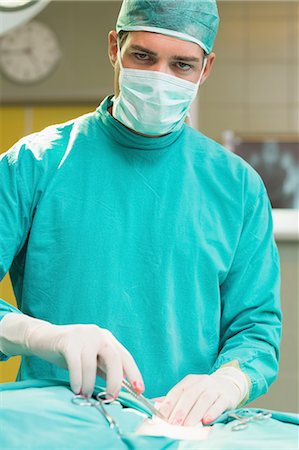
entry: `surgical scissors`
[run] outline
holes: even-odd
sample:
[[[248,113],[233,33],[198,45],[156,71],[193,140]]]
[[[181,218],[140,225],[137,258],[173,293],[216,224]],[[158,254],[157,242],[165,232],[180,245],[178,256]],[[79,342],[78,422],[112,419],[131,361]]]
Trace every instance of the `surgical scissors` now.
[[[96,408],[104,417],[108,423],[110,428],[115,428],[115,429],[121,438],[123,434],[119,426],[113,418],[108,412],[104,405],[110,404],[116,401],[111,395],[104,391],[97,394],[95,399],[87,397],[81,394],[75,395],[72,399],[72,403],[79,406],[87,406]],[[150,411],[152,415],[156,415],[165,420],[166,420],[164,416],[160,413],[148,399],[142,395],[136,393],[131,385],[127,380],[123,379],[122,386],[133,396],[138,400]],[[107,397],[111,397],[110,399]]]
[[[119,426],[114,419],[108,412],[104,405],[111,404],[116,400],[111,396],[111,399],[107,398],[111,395],[106,392],[101,392],[96,395],[96,399],[88,398],[81,394],[77,395],[72,398],[72,403],[79,406],[86,406],[93,407],[99,411],[104,417],[108,423],[111,429],[115,428],[117,434],[121,437],[123,433],[122,432]]]
[[[265,412],[261,411],[257,413],[250,416],[243,416],[235,413],[231,413],[230,412],[229,417],[233,418],[239,421],[237,424],[232,426],[231,431],[240,431],[245,429],[248,427],[248,423],[255,420],[260,422],[268,420],[273,416],[270,412]]]
[[[149,400],[141,394],[137,394],[129,382],[125,379],[123,379],[122,384],[123,387],[134,397],[138,400],[151,412],[152,416],[155,415],[166,421],[166,418],[161,414],[159,410],[155,408],[155,407],[151,402],[150,400]]]

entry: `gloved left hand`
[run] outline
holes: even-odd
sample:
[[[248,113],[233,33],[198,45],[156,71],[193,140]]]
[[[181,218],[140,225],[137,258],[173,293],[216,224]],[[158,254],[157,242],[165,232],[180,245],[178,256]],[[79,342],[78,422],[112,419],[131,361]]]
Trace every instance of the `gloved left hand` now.
[[[232,367],[225,367],[219,369],[211,375],[188,375],[170,390],[160,405],[159,410],[168,420],[168,422],[177,425],[181,425],[192,426],[197,424],[201,421],[205,424],[211,423],[226,410],[235,408],[240,404],[247,394],[249,389],[249,385],[246,375],[239,369]]]

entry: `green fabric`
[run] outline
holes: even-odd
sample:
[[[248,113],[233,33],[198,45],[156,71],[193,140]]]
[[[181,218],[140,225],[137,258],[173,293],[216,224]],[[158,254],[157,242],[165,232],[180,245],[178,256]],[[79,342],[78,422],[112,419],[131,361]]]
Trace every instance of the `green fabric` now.
[[[185,35],[184,39],[199,43],[207,53],[211,53],[218,29],[219,23],[219,19],[216,1],[210,0],[124,0],[119,15],[116,26],[117,32],[153,28],[158,32],[164,34],[170,34],[182,38],[181,34]]]
[[[250,421],[247,428],[241,431],[232,431],[232,427],[238,423],[237,421],[232,421],[228,419],[228,414],[233,412],[247,416],[251,416],[260,411],[267,412],[269,411],[250,408],[245,411],[241,409],[228,412],[221,416],[213,426],[209,439],[199,444],[198,449],[210,450],[247,450],[251,449],[256,450],[279,450],[283,449],[290,450],[298,450],[298,415],[290,413],[277,411],[270,411],[272,414],[272,418],[264,422],[260,421]],[[179,445],[178,449],[194,449],[191,444],[185,444],[184,442]]]
[[[179,131],[159,138],[140,137],[115,121],[107,110],[112,98],[107,98],[94,112],[23,138],[0,158],[0,280],[9,269],[19,308],[22,312],[55,324],[93,323],[110,330],[134,357],[143,375],[146,387],[145,394],[149,398],[164,395],[186,375],[210,373],[225,363],[237,358],[242,369],[251,377],[252,385],[249,401],[266,392],[277,375],[281,319],[279,303],[279,259],[272,233],[271,208],[263,183],[255,171],[241,159],[185,124]],[[68,379],[68,372],[36,357],[23,357],[18,380],[49,378]],[[13,308],[2,302],[0,308],[2,316]]]
[[[72,399],[74,395],[67,384],[60,381],[48,380],[27,380],[23,382],[0,384],[1,402],[1,420],[0,449],[5,450],[21,449],[40,450],[61,450],[132,449],[149,448],[157,450],[167,448],[175,449],[178,445],[174,440],[162,437],[140,438],[133,433],[143,423],[144,418],[124,409],[121,404],[128,404],[131,408],[140,409],[140,404],[132,397],[125,395],[125,402],[120,404],[116,403],[104,406],[117,423],[122,431],[123,435],[121,439],[114,429],[110,429],[103,415],[93,407],[84,407],[72,404]],[[147,444],[141,448],[139,444]],[[96,391],[102,389],[97,386]]]
[[[260,412],[267,413],[271,413],[272,418],[279,421],[294,424],[299,426],[299,414],[295,413],[285,412],[265,409],[255,408],[241,408],[233,410],[234,413],[239,415],[245,418],[249,417]],[[234,420],[230,415],[233,411],[227,411],[217,418],[212,424],[221,423],[228,423]],[[236,424],[235,420],[234,424]]]
[[[264,449],[279,450],[283,448],[290,450],[298,448],[298,415],[271,410],[272,418],[265,422],[250,421],[247,429],[236,432],[231,431],[232,426],[238,422],[228,419],[229,412],[222,415],[212,427],[208,439],[197,443],[193,441],[178,441],[163,437],[138,436],[134,433],[141,424],[144,418],[122,407],[127,406],[134,409],[141,409],[139,402],[128,394],[121,393],[119,400],[120,404],[114,404],[106,406],[109,413],[117,422],[123,433],[121,440],[114,430],[109,429],[104,417],[94,408],[77,406],[72,403],[73,394],[67,384],[59,380],[27,380],[23,382],[0,384],[1,406],[1,421],[0,448],[4,450],[24,449],[37,450],[50,450],[57,449],[61,450],[130,449],[138,450],[142,449],[159,450],[173,449],[188,450],[202,449],[233,450]],[[250,416],[261,410],[253,409],[240,409],[231,411],[246,416]],[[98,386],[95,393],[102,389]]]

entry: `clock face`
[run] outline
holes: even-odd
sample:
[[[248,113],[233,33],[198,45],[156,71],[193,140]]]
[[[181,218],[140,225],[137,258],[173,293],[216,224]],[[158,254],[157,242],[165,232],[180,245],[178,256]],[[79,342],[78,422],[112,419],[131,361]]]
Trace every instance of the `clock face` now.
[[[37,2],[39,0],[0,0],[0,11],[14,11],[26,8]]]
[[[32,83],[40,81],[46,78],[56,67],[61,57],[61,52],[58,41],[54,33],[49,27],[42,23],[37,21],[32,21],[23,26],[15,29],[4,36],[0,41],[0,66],[3,73],[7,78],[14,82],[24,84]]]

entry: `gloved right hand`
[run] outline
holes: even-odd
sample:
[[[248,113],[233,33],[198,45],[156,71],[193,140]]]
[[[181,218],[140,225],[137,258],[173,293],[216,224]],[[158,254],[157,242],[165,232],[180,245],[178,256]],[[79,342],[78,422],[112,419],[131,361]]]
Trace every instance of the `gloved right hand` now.
[[[109,331],[92,324],[60,325],[54,325],[48,322],[30,317],[24,314],[14,313],[7,313],[0,322],[0,349],[6,356],[25,355],[32,355],[37,356],[61,367],[69,370],[71,387],[74,393],[79,393],[90,396],[94,389],[96,374],[106,377],[106,391],[115,398],[118,396],[123,378],[127,377],[134,389],[139,393],[144,391],[143,379],[137,366],[132,356]]]

